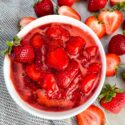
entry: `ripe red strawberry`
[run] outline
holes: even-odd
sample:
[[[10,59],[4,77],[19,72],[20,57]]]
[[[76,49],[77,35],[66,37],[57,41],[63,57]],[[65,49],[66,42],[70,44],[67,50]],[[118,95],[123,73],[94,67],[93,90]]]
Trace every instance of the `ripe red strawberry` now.
[[[59,86],[62,88],[67,88],[73,80],[78,73],[79,69],[79,64],[75,61],[72,60],[71,62],[65,70],[57,74],[57,78]]]
[[[39,1],[35,3],[34,8],[34,10],[37,16],[40,17],[47,15],[53,14],[54,12],[53,5],[51,1],[52,0],[39,0]]]
[[[33,47],[34,48],[41,48],[44,43],[44,41],[43,37],[39,34],[35,34],[32,38],[31,40],[31,44]]]
[[[98,17],[100,19],[98,20],[104,22],[106,29],[106,34],[110,35],[111,34],[115,32],[121,25],[123,20],[123,16],[122,12],[121,12],[117,10],[111,11],[109,10],[105,10],[101,12]]]
[[[110,5],[112,6],[119,3],[125,2],[125,0],[110,0]]]
[[[123,93],[123,90],[119,89],[115,86],[111,86],[110,84],[106,84],[101,93],[99,97],[101,106],[102,106],[107,110],[111,112],[116,114],[119,113],[125,104],[125,93]]]
[[[118,55],[122,55],[125,54],[125,36],[121,34],[116,34],[118,35],[113,36],[110,41],[108,47],[108,51],[109,53],[113,53]],[[116,48],[117,48],[117,49],[116,50]]]
[[[76,116],[77,120],[77,125],[104,125],[106,121],[105,115],[103,111],[101,111],[103,110],[98,107],[94,105],[91,105],[90,107],[81,113]]]
[[[65,5],[68,6],[72,6],[75,2],[75,0],[58,0],[58,5],[61,6]]]
[[[98,73],[100,70],[100,64],[98,63],[93,63],[89,65],[88,70],[89,73]]]
[[[78,36],[74,37],[72,37],[68,40],[70,41],[67,41],[66,48],[69,54],[73,55],[77,55],[80,51],[85,45],[86,43],[84,39]]]
[[[54,39],[50,41],[48,41],[47,45],[48,43],[48,50],[51,51],[52,51],[58,48],[63,47],[63,41],[59,39]]]
[[[101,38],[105,35],[106,31],[105,25],[101,22],[94,16],[91,16],[86,19],[85,24],[91,28],[96,34],[99,38]]]
[[[105,7],[107,3],[107,0],[89,0],[88,3],[88,10],[92,12],[98,11],[99,10]]]
[[[46,95],[42,90],[38,90],[37,92],[38,100],[37,98],[38,103],[44,106],[49,107],[54,107],[58,108],[56,107],[68,109],[73,107],[74,103],[72,101],[68,100],[60,99],[61,100],[55,99],[49,99]]]
[[[35,64],[30,64],[26,66],[26,70],[25,68],[27,74],[32,80],[37,81],[39,80],[41,75],[41,71],[39,70]]]
[[[81,82],[81,88],[82,92],[86,94],[90,92],[91,91],[92,91],[94,85],[95,79],[96,81],[97,75],[95,74],[90,74],[86,76],[85,77]]]
[[[58,13],[58,14],[71,17],[77,19],[77,20],[81,20],[81,16],[77,13],[79,12],[75,12],[77,11],[72,8],[67,6],[61,6],[60,8],[59,6]]]
[[[36,19],[37,18],[31,17],[24,17],[20,20],[19,25],[21,28],[21,29]]]
[[[106,54],[106,61],[107,65],[106,70],[106,76],[112,76],[116,74],[117,73],[117,69],[120,64],[120,57],[118,55],[114,54]]]
[[[97,46],[92,46],[88,47],[84,50],[88,53],[89,57],[93,57],[96,56],[97,50],[98,50]]]
[[[22,63],[29,63],[33,62],[35,56],[34,51],[32,47],[33,46],[26,45],[24,46],[17,46],[13,47],[12,54],[11,55],[15,62],[16,61]]]
[[[62,70],[66,68],[68,66],[69,60],[68,56],[64,49],[61,47],[62,48],[57,48],[57,49],[48,53],[46,60],[47,64],[51,67],[57,70]]]
[[[46,32],[48,37],[52,39],[59,39],[65,41],[67,41],[68,40],[70,35],[68,31],[61,26],[57,24],[58,25],[52,25],[48,28],[47,32]]]

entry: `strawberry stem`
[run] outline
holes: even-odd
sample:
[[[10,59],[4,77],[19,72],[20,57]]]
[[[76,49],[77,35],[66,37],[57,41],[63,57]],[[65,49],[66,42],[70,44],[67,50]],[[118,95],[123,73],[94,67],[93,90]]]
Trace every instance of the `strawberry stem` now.
[[[124,12],[125,12],[125,2],[121,2],[119,3],[118,3],[115,5],[113,7],[114,10],[120,10]]]

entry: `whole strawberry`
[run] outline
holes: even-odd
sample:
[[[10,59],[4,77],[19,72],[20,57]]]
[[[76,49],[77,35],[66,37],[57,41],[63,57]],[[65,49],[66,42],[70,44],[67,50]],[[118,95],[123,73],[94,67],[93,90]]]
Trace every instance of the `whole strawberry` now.
[[[116,34],[118,35],[113,36],[110,41],[108,47],[108,52],[113,53],[118,55],[122,55],[125,54],[125,36],[121,34]],[[117,48],[117,49],[116,50],[116,48]]]
[[[47,15],[53,14],[54,12],[53,5],[51,1],[52,0],[39,0],[35,3],[34,8],[34,10],[37,16],[40,17]]]
[[[106,84],[101,93],[99,97],[101,106],[105,108],[107,110],[115,114],[119,113],[125,104],[125,93],[123,93],[123,91],[115,86],[111,86],[110,84]]]
[[[35,56],[34,51],[32,47],[33,46],[27,45],[23,46],[17,46],[13,47],[12,54],[11,52],[11,56],[14,60],[14,61],[22,63],[29,63],[33,61]]]
[[[97,11],[105,7],[107,3],[107,0],[89,0],[88,3],[88,10],[92,12]]]
[[[65,5],[68,6],[72,6],[75,2],[75,0],[58,0],[58,5],[61,6]]]

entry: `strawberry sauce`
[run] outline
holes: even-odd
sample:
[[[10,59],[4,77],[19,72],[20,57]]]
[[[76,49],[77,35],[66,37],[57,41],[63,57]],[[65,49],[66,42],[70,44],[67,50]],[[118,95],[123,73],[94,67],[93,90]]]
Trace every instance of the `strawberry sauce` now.
[[[11,62],[11,75],[10,75],[16,90],[22,99],[30,105],[37,109],[49,111],[62,111],[71,109],[76,107],[86,102],[92,95],[96,89],[99,83],[101,74],[102,66],[100,54],[97,46],[94,40],[88,32],[84,31],[77,27],[67,24],[56,23],[52,23],[38,27],[29,32],[21,41],[20,48],[14,47],[10,56]],[[23,60],[25,53],[24,49],[28,48],[27,49],[26,54],[25,60]],[[23,55],[19,55],[20,54],[23,49]],[[32,53],[30,51],[32,47]],[[17,60],[17,55],[19,56]],[[33,59],[32,54],[34,57]]]

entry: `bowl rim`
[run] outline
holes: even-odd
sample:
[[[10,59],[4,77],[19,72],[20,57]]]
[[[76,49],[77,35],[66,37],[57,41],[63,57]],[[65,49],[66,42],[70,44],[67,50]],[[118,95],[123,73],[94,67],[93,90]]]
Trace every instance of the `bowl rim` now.
[[[87,26],[83,23],[77,20],[66,16],[58,15],[48,15],[50,16],[45,16],[37,19],[32,22],[23,28],[17,35],[17,36],[21,38],[27,34],[30,31],[34,28],[45,24],[57,22],[58,23],[71,24],[71,25],[79,27],[81,29],[83,29],[90,33],[93,38],[94,38],[97,45],[99,49],[101,57],[102,65],[102,72],[99,84],[96,90],[93,94],[84,104],[72,109],[60,112],[55,112],[40,110],[35,108],[31,106],[22,99],[21,98],[18,94],[13,84],[11,79],[10,78],[10,61],[8,55],[6,55],[4,59],[3,70],[5,83],[9,92],[9,93],[14,101],[23,109],[33,115],[42,118],[54,120],[59,120],[69,118],[74,116],[80,113],[89,107],[95,101],[99,94],[103,86],[105,78],[106,70],[106,59],[104,50],[100,40],[99,39],[95,33]]]

